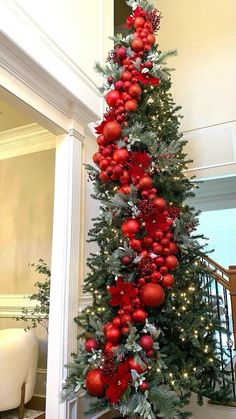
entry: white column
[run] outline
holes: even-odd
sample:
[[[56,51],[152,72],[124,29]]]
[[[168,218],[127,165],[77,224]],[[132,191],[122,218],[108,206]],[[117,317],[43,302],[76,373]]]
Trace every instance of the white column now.
[[[78,306],[78,282],[79,270],[80,212],[81,186],[81,160],[83,135],[72,129],[67,135],[58,137],[56,149],[55,178],[54,214],[53,227],[52,258],[51,272],[52,271],[50,298],[49,332],[47,378],[46,411],[46,419],[75,419],[77,415],[77,400],[69,403],[60,403],[59,396],[67,371],[64,366],[70,359],[70,354],[76,351],[77,341],[77,328],[73,320],[77,314]]]

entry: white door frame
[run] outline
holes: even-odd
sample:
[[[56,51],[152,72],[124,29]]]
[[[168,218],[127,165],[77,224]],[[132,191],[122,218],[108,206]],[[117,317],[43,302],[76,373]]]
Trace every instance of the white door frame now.
[[[73,320],[77,313],[78,307],[78,298],[79,272],[82,271],[80,257],[80,238],[81,183],[82,151],[85,135],[85,128],[89,122],[99,118],[72,94],[59,83],[41,67],[3,34],[1,32],[0,37],[0,93],[17,106],[30,111],[36,121],[55,134],[56,153],[54,205],[51,280],[49,335],[48,350],[46,419],[77,419],[77,400],[67,403],[60,403],[59,396],[67,372],[64,365],[70,361],[70,354],[76,351],[77,345],[77,327]]]

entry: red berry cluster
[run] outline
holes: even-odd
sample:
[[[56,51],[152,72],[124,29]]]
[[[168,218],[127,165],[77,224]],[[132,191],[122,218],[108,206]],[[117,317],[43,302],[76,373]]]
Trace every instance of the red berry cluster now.
[[[155,186],[150,168],[151,164],[151,157],[144,151],[134,151],[127,148],[129,138],[122,134],[123,128],[127,128],[131,119],[131,113],[137,111],[142,96],[143,86],[149,82],[156,84],[155,78],[149,75],[154,63],[147,59],[148,53],[155,42],[154,30],[150,19],[158,25],[156,14],[151,14],[138,7],[132,16],[128,17],[128,24],[133,30],[133,38],[130,44],[132,54],[128,54],[127,48],[121,45],[116,46],[113,55],[114,62],[119,63],[121,70],[119,79],[114,81],[111,75],[107,81],[113,88],[106,94],[106,101],[110,109],[104,120],[97,130],[100,134],[97,139],[99,150],[94,154],[93,159],[100,169],[99,179],[103,183],[115,182],[119,192],[129,194],[133,185],[138,192],[137,215],[124,220],[121,226],[121,230],[139,261],[137,265],[133,265],[133,260],[130,255],[122,256],[121,261],[125,272],[133,266],[136,271],[136,277],[133,283],[125,282],[125,274],[117,279],[116,283],[108,289],[111,297],[110,304],[117,307],[116,316],[108,323],[104,324],[104,335],[105,339],[104,354],[111,354],[129,334],[131,325],[143,324],[148,316],[147,308],[156,308],[163,304],[165,297],[165,289],[171,287],[174,283],[174,277],[171,272],[178,266],[178,248],[174,240],[171,230],[174,217],[165,199],[159,196]],[[139,343],[143,350],[143,362],[147,366],[149,358],[156,357],[153,338],[148,334],[142,334]],[[129,356],[125,361],[121,360],[122,368],[134,369],[141,374],[145,369],[135,362],[133,356]],[[99,381],[100,396],[104,391],[102,372],[96,369],[93,376]],[[98,348],[98,342],[90,338],[86,343],[85,349],[89,352]],[[94,391],[90,379],[86,386],[90,394],[98,396],[97,386]],[[140,390],[145,391],[149,386],[145,381],[140,384]],[[120,138],[125,146],[119,148],[117,142]],[[137,58],[141,59],[142,65],[136,66]],[[127,380],[126,387],[129,380],[129,375]]]

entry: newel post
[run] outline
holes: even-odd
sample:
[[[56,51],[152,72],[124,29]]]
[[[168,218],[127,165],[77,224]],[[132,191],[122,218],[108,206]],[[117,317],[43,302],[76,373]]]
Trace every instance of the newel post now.
[[[229,270],[230,290],[231,301],[232,309],[233,329],[234,337],[234,347],[236,347],[236,265],[232,265],[234,266],[229,266]]]

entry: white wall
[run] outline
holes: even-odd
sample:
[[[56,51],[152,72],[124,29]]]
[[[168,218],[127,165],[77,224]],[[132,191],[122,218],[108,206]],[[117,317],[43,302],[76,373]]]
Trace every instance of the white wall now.
[[[181,127],[189,141],[187,152],[195,161],[190,167],[190,174],[195,174],[199,177],[220,176],[235,173],[236,167],[236,161],[235,124],[228,124],[236,119],[236,103],[235,99],[236,83],[236,50],[235,46],[236,32],[236,4],[234,0],[185,0],[156,0],[156,6],[161,12],[163,17],[158,38],[161,50],[178,48],[178,57],[169,60],[169,64],[177,69],[173,73],[173,92],[176,102],[183,107],[182,111],[184,116]]]
[[[50,73],[72,92],[87,106],[94,110],[96,114],[101,114],[103,104],[99,94],[96,89],[97,84],[100,84],[100,78],[94,70],[94,61],[104,62],[107,57],[107,53],[112,46],[112,42],[107,38],[113,34],[113,1],[107,0],[90,0],[86,1],[80,0],[49,0],[36,1],[26,0],[0,0],[0,13],[1,17],[0,28],[3,32],[45,68]]]

